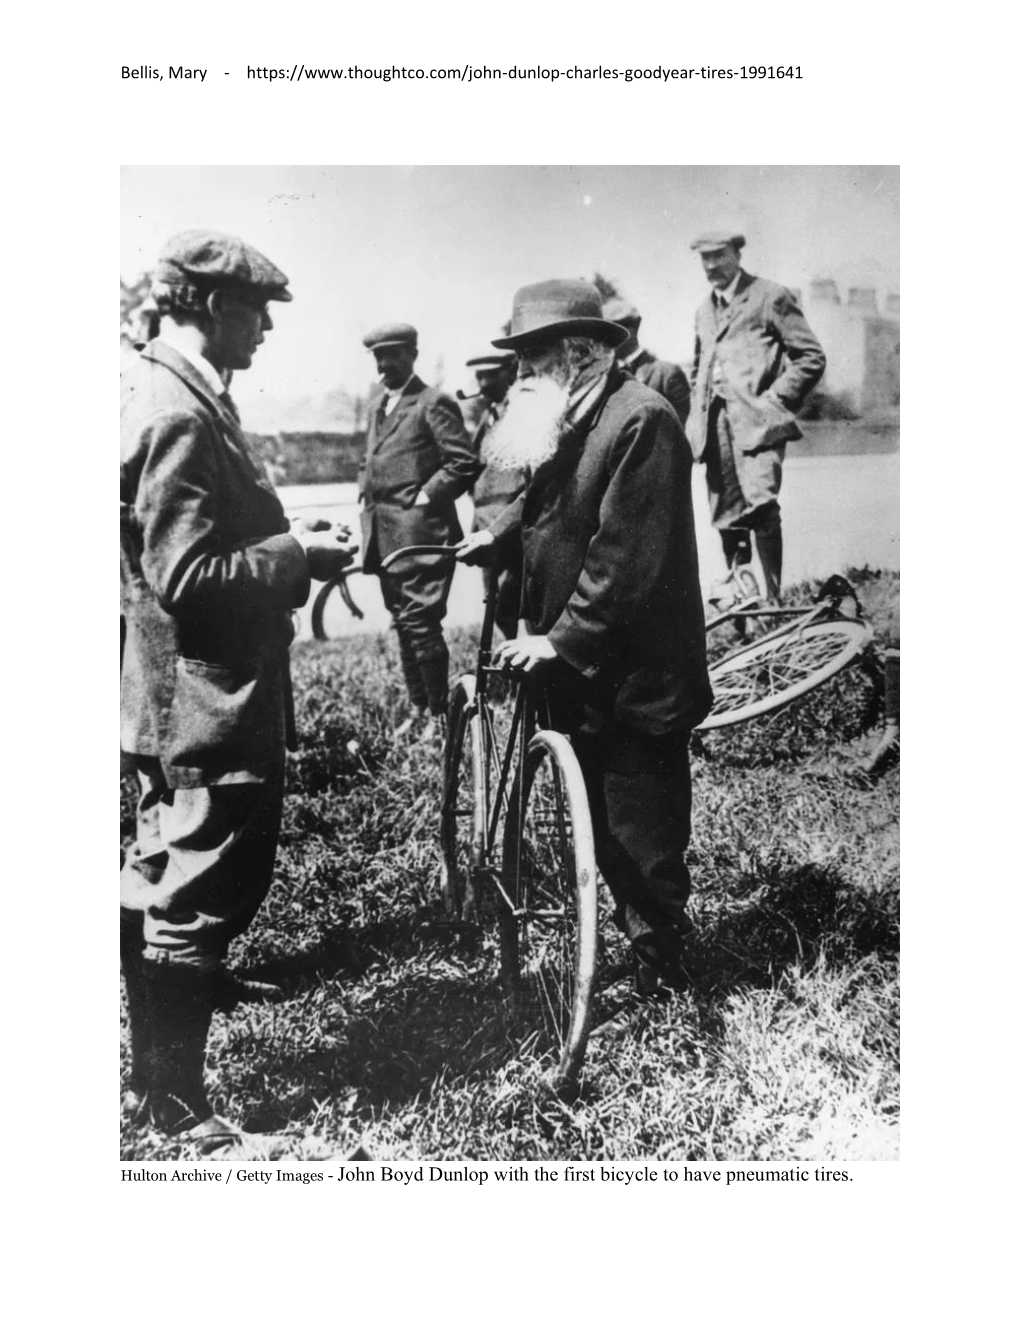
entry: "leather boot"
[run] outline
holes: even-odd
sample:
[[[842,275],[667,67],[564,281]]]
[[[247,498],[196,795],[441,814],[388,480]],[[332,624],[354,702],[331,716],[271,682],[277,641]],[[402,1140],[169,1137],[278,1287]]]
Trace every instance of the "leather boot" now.
[[[300,1158],[328,1158],[298,1139],[248,1133],[213,1112],[204,1085],[205,1046],[214,1008],[222,991],[220,974],[146,960],[144,964],[146,999],[152,1038],[152,1082],[149,1110],[154,1126],[188,1144],[197,1156],[213,1160]]]
[[[428,697],[428,705],[431,716],[446,718],[449,696],[448,690],[449,658],[448,654],[444,653],[419,660],[418,664]]]
[[[130,1047],[130,1069],[128,1087],[122,1101],[122,1107],[129,1116],[140,1119],[143,1115],[152,1084],[152,1044],[143,967],[143,914],[138,911],[120,909],[120,959],[127,1000]]]
[[[205,1093],[204,1078],[205,1045],[218,989],[218,976],[175,964],[146,961],[144,968],[148,1015],[152,1036],[152,1084],[150,1107],[153,1123],[165,1133],[179,1134],[211,1117],[213,1112]]]

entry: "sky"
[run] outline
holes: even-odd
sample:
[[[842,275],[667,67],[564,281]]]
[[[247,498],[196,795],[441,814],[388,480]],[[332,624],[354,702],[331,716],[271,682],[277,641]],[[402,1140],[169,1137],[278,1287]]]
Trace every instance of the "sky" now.
[[[163,241],[177,230],[202,226],[239,233],[288,273],[294,302],[273,307],[275,327],[252,367],[232,388],[239,404],[322,394],[336,388],[364,393],[376,374],[360,337],[375,325],[390,320],[410,321],[419,329],[419,372],[434,381],[440,358],[447,390],[474,386],[464,359],[484,351],[510,313],[515,288],[551,277],[590,278],[595,269],[613,280],[643,313],[642,342],[667,359],[685,361],[692,355],[694,312],[707,290],[699,259],[689,248],[690,239],[704,229],[733,225],[745,234],[744,268],[805,291],[811,277],[833,276],[845,295],[848,284],[876,286],[880,304],[887,292],[899,290],[899,171],[893,166],[408,166],[228,166],[180,167],[126,166],[122,169],[121,275],[129,280],[150,267]]]

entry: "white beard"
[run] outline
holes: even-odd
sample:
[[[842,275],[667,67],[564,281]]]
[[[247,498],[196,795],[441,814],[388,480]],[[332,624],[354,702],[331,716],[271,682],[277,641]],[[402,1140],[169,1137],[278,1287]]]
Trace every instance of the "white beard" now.
[[[507,411],[486,437],[482,447],[482,460],[499,471],[534,470],[553,456],[557,449],[564,417],[570,398],[570,386],[559,382],[550,376],[534,376],[516,382],[507,393]]]

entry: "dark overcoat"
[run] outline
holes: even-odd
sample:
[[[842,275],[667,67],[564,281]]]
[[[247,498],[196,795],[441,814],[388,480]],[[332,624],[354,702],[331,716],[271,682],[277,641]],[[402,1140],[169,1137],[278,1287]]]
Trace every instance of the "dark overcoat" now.
[[[791,293],[780,285],[742,271],[729,306],[718,310],[711,294],[696,312],[693,404],[687,432],[695,459],[702,459],[708,438],[708,411],[715,392],[726,398],[729,422],[737,445],[746,453],[798,439],[802,435],[794,416],[825,371],[825,354]],[[713,383],[717,366],[723,386],[717,390]]]
[[[638,355],[627,364],[627,369],[640,381],[666,398],[676,413],[681,425],[685,425],[691,409],[691,388],[685,373],[678,365],[661,360],[643,348]]]
[[[395,550],[413,544],[441,545],[454,543],[462,538],[454,500],[471,486],[479,467],[456,402],[413,376],[387,416],[382,419],[374,406],[371,411],[365,458],[359,472],[359,490],[362,500],[363,569],[367,573],[378,573],[380,561]],[[420,490],[428,496],[428,505],[414,505]]]
[[[310,584],[305,552],[292,535],[279,498],[231,412],[185,358],[157,339],[148,345],[122,379],[121,426],[121,608],[126,627],[121,678],[123,751],[131,756],[158,758],[171,788],[264,781],[279,773],[290,726],[288,648],[293,633],[290,611],[306,602]]]
[[[711,705],[690,483],[691,457],[678,420],[662,396],[614,367],[595,417],[581,431],[566,431],[554,458],[536,470],[525,494],[493,529],[497,536],[509,534],[516,520],[522,532],[525,570],[523,614],[534,633],[547,634],[559,657],[571,667],[577,698],[603,718],[605,728],[659,738],[696,727]]]

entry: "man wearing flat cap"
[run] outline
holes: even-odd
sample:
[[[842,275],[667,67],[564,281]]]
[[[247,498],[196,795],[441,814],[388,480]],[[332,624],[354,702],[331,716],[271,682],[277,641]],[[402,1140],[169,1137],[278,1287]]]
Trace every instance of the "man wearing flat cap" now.
[[[518,353],[519,375],[504,417],[489,438],[489,462],[524,467],[531,473],[527,489],[499,520],[463,543],[461,557],[474,562],[519,528],[525,557],[522,614],[531,634],[505,643],[498,656],[509,667],[542,674],[555,727],[569,734],[586,778],[600,869],[616,903],[616,918],[636,951],[639,990],[649,994],[678,981],[690,880],[685,860],[690,828],[689,734],[707,712],[711,702],[690,490],[691,455],[677,417],[663,397],[620,369],[613,355],[627,331],[605,319],[598,289],[582,281],[552,280],[519,289],[514,299],[511,333],[494,345]]]
[[[414,373],[418,332],[408,323],[392,323],[377,328],[363,338],[363,345],[373,353],[383,388],[371,407],[365,458],[358,477],[362,502],[363,572],[379,575],[384,602],[394,621],[412,715],[444,719],[447,709],[449,656],[442,628],[453,571],[453,561],[436,556],[412,556],[383,571],[381,561],[396,550],[413,545],[437,546],[457,544],[462,534],[455,507],[456,498],[470,488],[479,466],[455,400],[427,385]]]
[[[690,385],[684,372],[678,365],[661,360],[640,344],[639,335],[642,316],[634,304],[620,297],[613,297],[604,307],[605,318],[620,325],[627,331],[627,338],[616,350],[617,359],[621,366],[643,383],[663,396],[673,408],[682,426],[686,424],[690,409]]]
[[[122,749],[138,780],[137,831],[121,875],[121,958],[129,1011],[131,1074],[125,1108],[205,1155],[245,1157],[268,1148],[214,1114],[206,1095],[203,1071],[207,1032],[214,1009],[231,1009],[241,998],[278,997],[278,988],[242,980],[225,969],[229,942],[249,926],[271,883],[282,803],[285,748],[293,740],[288,651],[293,632],[290,612],[307,600],[310,577],[329,579],[350,562],[344,531],[291,528],[263,467],[244,435],[225,383],[233,372],[246,370],[271,327],[269,303],[291,301],[287,278],[274,264],[240,238],[193,229],[171,238],[159,256],[152,283],[161,329],[121,380],[121,585],[125,636],[122,660]]]
[[[782,533],[778,499],[786,444],[802,435],[794,417],[825,370],[825,354],[791,293],[784,287],[741,270],[742,234],[725,230],[702,234],[690,244],[701,257],[706,276],[713,290],[696,313],[693,405],[688,434],[695,459],[705,464],[712,523],[718,529],[729,570],[750,561],[753,534],[770,601],[779,600],[782,574]]]
[[[526,483],[526,475],[522,470],[497,467],[486,463],[486,439],[506,411],[506,395],[516,377],[516,356],[511,352],[498,353],[494,350],[468,360],[466,365],[473,368],[479,392],[486,401],[486,406],[472,440],[479,462],[484,465],[472,491],[474,507],[473,531],[485,530],[518,498]],[[517,635],[520,604],[521,582],[521,550],[519,538],[509,537],[503,545],[498,563],[485,566],[483,570],[487,594],[494,592],[497,598],[495,621],[503,635],[509,639]]]

